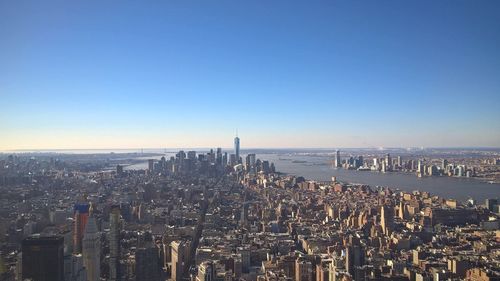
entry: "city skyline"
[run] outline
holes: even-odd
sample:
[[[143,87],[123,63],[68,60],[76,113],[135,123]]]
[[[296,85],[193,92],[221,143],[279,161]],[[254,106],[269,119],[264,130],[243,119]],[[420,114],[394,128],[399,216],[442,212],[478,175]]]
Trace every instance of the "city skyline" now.
[[[498,280],[500,276],[496,251],[500,230],[498,189],[500,182],[500,154],[498,150],[449,150],[445,153],[431,150],[417,154],[398,155],[372,152],[342,155],[333,168],[313,154],[252,154],[237,159],[238,140],[231,155],[218,149],[206,152],[180,151],[171,155],[147,155],[123,153],[91,154],[0,154],[0,190],[4,196],[0,218],[0,260],[2,280],[11,281],[24,279],[89,281],[116,280],[276,281],[435,280]]]
[[[26,4],[15,1],[0,2],[0,105],[0,150],[161,148],[230,146],[236,127],[241,131],[242,147],[264,148],[395,147],[500,147],[500,67],[498,17],[500,5],[497,1],[439,1],[400,2],[382,1],[362,3],[340,2],[319,2],[311,4],[278,1],[242,3],[168,2],[140,5],[136,3],[86,1],[82,3],[47,2]]]
[[[220,1],[97,1],[6,1],[0,1],[0,270],[1,281],[380,281],[500,281],[500,0],[444,0],[292,1],[288,0]]]

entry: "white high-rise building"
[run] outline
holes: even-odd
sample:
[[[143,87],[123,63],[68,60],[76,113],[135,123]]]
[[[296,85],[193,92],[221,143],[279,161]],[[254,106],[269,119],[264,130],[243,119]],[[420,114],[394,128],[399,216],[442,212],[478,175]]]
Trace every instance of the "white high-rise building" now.
[[[343,166],[342,165],[340,157],[340,150],[337,150],[336,152],[335,163],[335,167],[339,168],[339,167]]]
[[[100,281],[100,252],[101,246],[100,239],[100,235],[98,231],[95,219],[92,215],[88,221],[85,230],[82,242],[83,260],[84,266],[86,269],[87,281]]]
[[[379,170],[379,165],[380,167],[379,163],[379,159],[375,157],[374,159],[373,157],[373,166],[375,170]]]

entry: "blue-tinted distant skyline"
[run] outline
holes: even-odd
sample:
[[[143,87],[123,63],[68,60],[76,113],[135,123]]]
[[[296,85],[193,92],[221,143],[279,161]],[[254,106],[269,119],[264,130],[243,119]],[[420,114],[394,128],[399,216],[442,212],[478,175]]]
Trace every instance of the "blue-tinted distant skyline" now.
[[[239,132],[242,147],[393,147],[500,146],[500,2],[494,1],[155,1],[142,2],[122,1],[0,1],[0,149],[196,147],[231,147],[236,128]]]

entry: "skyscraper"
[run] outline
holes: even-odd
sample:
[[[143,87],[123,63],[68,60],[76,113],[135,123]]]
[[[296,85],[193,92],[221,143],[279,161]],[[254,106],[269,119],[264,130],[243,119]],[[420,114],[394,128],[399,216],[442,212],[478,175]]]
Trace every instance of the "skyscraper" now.
[[[228,156],[227,152],[224,152],[222,159],[222,166],[225,166],[223,167],[227,166],[228,162]]]
[[[39,281],[64,281],[64,241],[63,237],[57,236],[41,237],[43,236],[34,236],[23,239],[22,243],[22,278]]]
[[[340,150],[336,150],[335,164],[336,165],[334,166],[338,168],[342,166],[341,160],[340,157]]]
[[[255,172],[256,156],[255,154],[248,154],[246,158],[245,165],[246,170],[251,172]]]
[[[364,252],[362,247],[358,245],[348,245],[345,249],[345,267],[348,272],[353,276],[355,275],[355,268],[361,266],[365,263]],[[361,279],[355,279],[358,280],[363,280]]]
[[[83,203],[75,204],[74,209],[74,221],[73,244],[73,251],[76,253],[81,253],[82,249],[82,240],[84,231],[88,220],[89,214],[89,204]]]
[[[123,174],[123,166],[121,165],[117,165],[116,168],[116,172],[118,176],[122,176]]]
[[[87,271],[85,268],[82,254],[69,254],[65,253],[64,260],[64,281],[87,281]]]
[[[381,226],[384,234],[389,235],[392,231],[393,224],[394,220],[394,209],[390,206],[381,206],[380,214],[381,220]]]
[[[148,233],[143,234],[144,238],[144,243],[138,243],[138,247],[135,254],[135,260],[136,262],[135,267],[136,281],[160,281],[160,270],[159,251],[153,243],[152,234]]]
[[[178,281],[182,279],[182,277],[184,269],[184,260],[185,262],[184,256],[185,248],[186,246],[184,242],[180,241],[173,241],[171,244],[172,253],[171,256],[172,263],[171,278],[174,281]]]
[[[423,160],[418,160],[417,173],[417,174],[419,177],[423,177],[425,174],[425,166],[422,161]]]
[[[314,276],[313,275],[313,269],[312,264],[310,261],[303,258],[299,258],[296,260],[295,269],[295,281],[312,281]]]
[[[373,157],[373,169],[377,170],[376,171],[380,170],[380,167],[379,160],[376,156],[374,159]]]
[[[387,154],[386,154],[385,158],[385,162],[387,170],[391,171],[392,169],[392,159],[389,153]]]
[[[230,154],[229,163],[231,166],[235,166],[237,163],[236,155],[234,154]]]
[[[197,273],[196,281],[212,281],[214,278],[214,267],[212,261],[205,261],[201,263],[198,268],[198,275]]]
[[[87,224],[83,238],[83,260],[86,271],[87,277],[87,281],[100,281],[100,251],[101,247],[100,238],[97,227],[95,219],[93,216],[90,216]]]
[[[240,160],[240,140],[238,136],[237,135],[234,139],[234,145],[236,161],[238,164]]]
[[[153,172],[154,168],[154,159],[149,159],[148,162],[148,168],[149,172]]]
[[[120,271],[120,233],[121,229],[120,222],[120,207],[115,205],[116,206],[112,206],[110,216],[110,231],[109,235],[110,251],[110,257],[109,261],[110,265],[110,281],[119,281],[121,276]]]
[[[223,157],[222,150],[221,148],[217,148],[216,157],[216,164],[219,166],[223,165],[222,164],[222,159]]]
[[[448,160],[446,159],[442,159],[442,167],[443,171],[446,171],[446,169],[448,165]]]
[[[246,225],[248,220],[248,216],[249,206],[247,202],[244,202],[242,206],[240,220],[240,225]]]
[[[485,198],[485,205],[487,209],[493,212],[495,211],[495,206],[499,204],[498,199],[487,198],[486,200]]]

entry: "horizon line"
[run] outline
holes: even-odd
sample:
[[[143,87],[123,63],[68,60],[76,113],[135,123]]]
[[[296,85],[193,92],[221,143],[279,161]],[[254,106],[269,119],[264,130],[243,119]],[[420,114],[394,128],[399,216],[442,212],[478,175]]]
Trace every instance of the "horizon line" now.
[[[281,150],[292,149],[301,150],[320,150],[361,149],[387,150],[396,149],[414,149],[418,150],[433,149],[500,149],[500,146],[428,146],[424,146],[378,147],[370,146],[372,147],[255,147],[241,148],[242,151],[249,150],[259,150],[257,149],[268,150],[272,149]],[[87,150],[102,151],[111,151],[109,150],[124,151],[136,150],[139,152],[142,150],[185,150],[189,149],[193,150],[200,149],[209,149],[220,148],[224,150],[235,150],[231,147],[218,147],[201,146],[197,147],[155,147],[123,148],[54,148],[32,149],[28,148],[0,150],[0,153],[31,152],[41,152],[74,151],[83,151]]]

